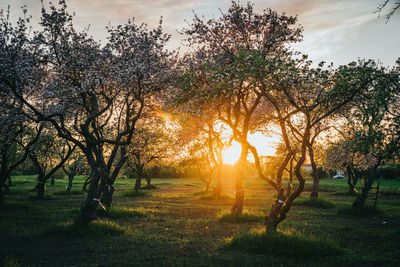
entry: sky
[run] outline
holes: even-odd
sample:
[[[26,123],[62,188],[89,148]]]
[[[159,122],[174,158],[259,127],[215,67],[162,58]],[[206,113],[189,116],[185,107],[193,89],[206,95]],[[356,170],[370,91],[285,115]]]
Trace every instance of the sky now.
[[[346,64],[359,58],[380,60],[385,66],[392,66],[400,55],[400,12],[396,13],[386,24],[385,13],[390,11],[390,4],[380,16],[373,11],[385,0],[253,0],[255,10],[259,12],[268,8],[291,15],[297,15],[299,24],[304,28],[304,39],[301,43],[296,45],[295,49],[307,54],[314,62],[325,61],[329,63],[333,62],[335,66]],[[168,48],[173,49],[183,47],[179,30],[188,25],[195,13],[206,18],[219,17],[221,13],[226,11],[231,4],[231,0],[90,0],[66,0],[70,11],[76,13],[74,23],[78,29],[83,29],[90,25],[90,33],[95,39],[105,43],[107,34],[105,28],[108,25],[124,24],[128,19],[134,17],[137,23],[146,23],[150,26],[156,26],[162,15],[164,31],[172,35]],[[22,13],[20,7],[26,4],[34,26],[39,21],[42,4],[40,0],[0,0],[0,9],[6,9],[10,4],[11,19],[16,20]],[[44,0],[44,6],[48,7],[48,1]],[[244,4],[248,1],[240,1]]]

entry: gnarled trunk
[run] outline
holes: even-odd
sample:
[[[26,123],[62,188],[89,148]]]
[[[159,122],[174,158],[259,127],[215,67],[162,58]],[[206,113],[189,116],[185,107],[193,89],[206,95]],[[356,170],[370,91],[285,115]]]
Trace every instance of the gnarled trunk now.
[[[349,186],[349,194],[353,194],[352,195],[356,194],[356,186],[357,178],[355,174],[355,173],[350,165],[347,165],[346,170],[347,168],[348,180],[347,182]]]
[[[112,204],[112,200],[113,194],[115,190],[116,189],[112,186],[114,185],[102,185],[101,188],[102,195],[101,198],[101,202],[106,208],[110,208]]]
[[[366,181],[364,184],[361,194],[357,196],[352,205],[353,208],[361,208],[363,207],[369,191],[372,185],[377,177],[377,169],[379,165],[380,164],[377,164],[372,167],[368,169],[368,176]]]
[[[93,220],[96,219],[96,210],[98,205],[100,201],[101,193],[99,189],[100,174],[98,169],[97,168],[92,166],[92,172],[91,177],[90,175],[91,180],[89,188],[86,199],[85,199],[81,205],[80,212],[78,217],[75,223],[80,223],[85,224],[89,223]]]
[[[318,198],[319,184],[319,177],[316,162],[315,164],[314,152],[312,146],[313,145],[308,145],[309,156],[310,158],[312,168],[313,184],[312,190],[310,196],[311,199],[315,199]]]

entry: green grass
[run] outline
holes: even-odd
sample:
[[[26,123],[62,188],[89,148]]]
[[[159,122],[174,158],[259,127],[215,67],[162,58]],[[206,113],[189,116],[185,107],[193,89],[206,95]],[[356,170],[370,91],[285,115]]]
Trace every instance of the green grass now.
[[[224,249],[246,251],[253,253],[267,254],[275,256],[289,257],[303,260],[320,258],[330,256],[337,256],[343,254],[344,250],[336,243],[331,240],[325,239],[319,239],[312,237],[305,236],[294,233],[286,234],[279,232],[271,232],[267,234],[263,231],[252,231],[237,235],[231,239],[225,244]]]
[[[114,222],[106,220],[98,220],[88,224],[77,224],[70,222],[64,223],[60,223],[56,225],[52,226],[45,230],[44,234],[46,237],[67,238],[71,238],[106,237],[114,236],[123,234],[125,232],[124,229]]]
[[[198,199],[205,200],[231,200],[234,199],[230,196],[226,194],[222,194],[219,196],[214,195],[212,191],[205,191],[203,190],[201,191],[196,192],[192,195],[198,196]]]
[[[312,199],[300,199],[294,202],[295,205],[301,205],[316,208],[327,209],[331,209],[335,207],[335,204],[332,202],[328,200],[320,198],[314,198]]]
[[[264,229],[264,219],[275,200],[275,190],[262,180],[252,177],[244,180],[245,191],[244,214],[238,217],[230,216],[229,212],[234,202],[234,179],[226,176],[223,181],[223,194],[228,197],[221,199],[202,199],[204,184],[198,179],[152,179],[157,190],[140,190],[149,193],[138,197],[126,197],[127,192],[132,192],[135,180],[118,178],[111,208],[107,214],[98,209],[98,220],[86,227],[73,225],[85,196],[80,193],[64,194],[67,180],[57,180],[54,186],[48,186],[45,194],[53,198],[41,200],[29,199],[37,193],[29,191],[35,186],[34,177],[13,177],[15,194],[5,195],[4,209],[0,208],[0,267],[6,258],[23,266],[230,266],[400,266],[400,194],[382,194],[378,200],[378,209],[381,213],[369,210],[363,211],[367,216],[354,216],[353,211],[337,214],[341,210],[350,208],[355,197],[347,194],[337,196],[336,192],[347,192],[348,188],[345,180],[321,180],[320,185],[323,190],[319,194],[320,198],[334,204],[334,208],[325,209],[298,203],[292,206],[285,219],[278,227],[278,238],[263,237],[263,231],[254,231],[250,229]],[[298,246],[314,250],[326,247],[320,255],[332,255],[340,245],[343,255],[313,258],[308,251],[303,252]],[[387,192],[400,188],[400,181],[380,181]],[[86,177],[75,177],[73,189],[79,191]],[[305,191],[297,202],[308,200],[309,191]],[[306,180],[306,189],[311,188],[312,180]],[[211,183],[210,192],[215,187]]]
[[[145,209],[141,208],[137,208],[117,207],[112,207],[106,211],[103,209],[99,209],[97,210],[97,214],[102,217],[119,218],[124,218],[139,217],[143,217],[147,214],[146,213]]]
[[[151,195],[151,194],[147,189],[146,191],[142,190],[135,191],[132,189],[128,189],[130,190],[126,190],[123,192],[123,196],[130,197],[143,197]]]
[[[222,214],[218,216],[218,220],[219,222],[234,223],[242,223],[257,222],[261,222],[264,220],[264,216],[260,215],[252,214],[248,212],[244,212],[240,215],[233,214],[229,212],[223,212]]]

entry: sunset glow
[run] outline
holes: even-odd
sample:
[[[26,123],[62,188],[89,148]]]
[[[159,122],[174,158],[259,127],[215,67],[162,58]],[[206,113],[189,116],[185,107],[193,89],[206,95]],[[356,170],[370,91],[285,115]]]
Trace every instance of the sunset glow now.
[[[224,164],[234,165],[238,160],[239,160],[241,151],[241,146],[239,142],[233,141],[231,146],[227,148],[224,152],[223,160]]]
[[[248,140],[250,144],[256,147],[259,156],[274,156],[276,149],[276,145],[279,143],[280,139],[278,135],[273,135],[268,137],[259,132],[254,133],[248,136]],[[241,151],[241,146],[239,142],[233,141],[231,146],[227,148],[224,152],[224,164],[234,165],[239,159]],[[253,156],[249,152],[248,159],[250,162],[254,162]]]

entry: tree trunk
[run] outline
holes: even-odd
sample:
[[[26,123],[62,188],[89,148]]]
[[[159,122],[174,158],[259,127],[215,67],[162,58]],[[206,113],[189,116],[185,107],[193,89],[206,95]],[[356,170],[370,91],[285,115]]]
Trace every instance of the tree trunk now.
[[[40,179],[36,186],[37,196],[37,198],[44,198],[45,186],[44,182],[41,182]]]
[[[91,177],[90,175],[91,180],[88,193],[86,198],[81,205],[80,212],[80,213],[75,223],[79,223],[86,224],[90,223],[92,220],[96,219],[96,213],[97,205],[99,204],[100,200],[101,193],[98,185],[100,180],[100,176],[99,172],[96,167],[92,167],[92,172]]]
[[[329,179],[333,179],[334,174],[334,170],[330,169],[328,170],[329,178]]]
[[[142,179],[141,175],[137,174],[139,175],[137,176],[134,188],[134,192],[135,192],[137,193],[141,187],[141,179]]]
[[[136,170],[137,176],[134,188],[134,192],[136,192],[136,193],[140,190],[141,186],[141,182],[143,175],[144,177],[143,167],[139,165],[137,165],[136,168],[137,172]]]
[[[147,187],[150,188],[152,187],[151,183],[151,179],[150,175],[146,175],[146,179]]]
[[[221,173],[222,171],[221,169],[222,165],[219,165],[217,168],[217,170],[216,185],[213,191],[213,195],[217,198],[221,197],[222,187],[222,177]]]
[[[347,184],[348,182],[349,188],[349,194],[353,194],[352,195],[356,194],[356,190],[355,186],[356,186],[357,179],[354,172],[353,171],[350,165],[349,165],[345,168],[347,169],[348,179]]]
[[[291,191],[293,183],[293,167],[294,155],[293,155],[290,160],[289,171],[289,182],[287,188],[286,197],[288,197],[291,193]]]
[[[72,183],[74,178],[74,174],[72,173],[71,172],[68,176],[68,185],[66,191],[70,192],[72,188]]]
[[[272,232],[276,232],[277,228],[278,225],[280,221],[279,218],[279,214],[282,206],[282,202],[278,199],[272,206],[268,216],[265,217],[266,229],[266,233]]]
[[[86,187],[91,183],[92,173],[91,173],[85,181],[82,189],[85,190],[86,190]]]
[[[55,180],[53,175],[51,178],[51,185],[54,185],[55,184]]]
[[[308,146],[310,160],[311,162],[312,167],[313,185],[312,190],[310,196],[311,199],[315,199],[318,198],[319,184],[319,177],[316,163],[315,162],[313,149],[311,145]]]
[[[111,185],[103,185],[101,189],[102,193],[101,202],[107,209],[111,207],[112,203],[112,200],[113,194],[115,190],[113,186]]]
[[[377,169],[379,165],[379,164],[376,165],[368,169],[368,176],[367,180],[364,184],[362,191],[363,192],[359,195],[357,197],[353,203],[352,206],[354,208],[361,208],[363,207],[369,191],[377,176]]]
[[[235,203],[231,210],[232,214],[236,215],[237,216],[241,215],[243,210],[244,195],[243,178],[244,174],[245,160],[241,159],[237,163],[236,167],[235,188]]]

